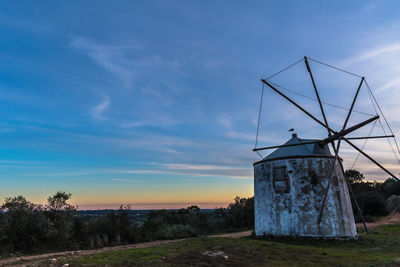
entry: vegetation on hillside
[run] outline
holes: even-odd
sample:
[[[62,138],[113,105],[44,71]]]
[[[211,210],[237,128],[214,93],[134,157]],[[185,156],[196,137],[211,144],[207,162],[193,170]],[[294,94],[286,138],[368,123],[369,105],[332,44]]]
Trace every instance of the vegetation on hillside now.
[[[147,241],[182,238],[234,230],[252,228],[254,224],[254,198],[237,198],[226,208],[220,208],[206,212],[201,211],[198,206],[192,206],[185,209],[173,210],[155,210],[148,213],[144,220],[142,216],[140,224],[136,221],[129,206],[121,206],[119,210],[107,212],[104,216],[88,217],[79,215],[76,208],[69,204],[71,194],[63,192],[58,192],[53,196],[49,197],[46,205],[33,204],[22,196],[7,198],[0,208],[0,255],[35,253],[71,249],[83,249],[137,243]],[[364,175],[355,170],[348,170],[346,173],[358,203],[366,219],[371,222],[375,217],[387,214],[400,205],[400,183],[388,178],[384,183],[365,181]],[[355,207],[353,207],[356,220],[360,222],[360,217]]]
[[[143,242],[147,241],[188,237],[211,233],[252,227],[254,219],[254,209],[253,198],[235,198],[235,202],[230,204],[227,208],[220,208],[210,212],[204,213],[196,206],[192,206],[185,209],[173,210],[155,210],[150,212],[143,224],[139,225],[129,217],[132,212],[129,206],[122,206],[119,210],[110,212],[106,215],[88,219],[79,216],[76,208],[67,203],[71,195],[64,192],[58,192],[53,196],[49,197],[46,205],[33,204],[21,196],[6,199],[0,209],[0,254],[5,255],[11,253],[18,254],[35,253],[71,249],[83,249]]]
[[[374,182],[365,181],[365,178],[363,174],[356,170],[346,170],[346,176],[348,178],[356,199],[364,216],[367,221],[373,221],[376,216],[381,216],[390,213],[400,205],[400,183],[391,178],[386,179],[383,183],[374,181]],[[357,222],[361,222],[361,218],[357,211],[354,201],[353,202],[353,210]]]

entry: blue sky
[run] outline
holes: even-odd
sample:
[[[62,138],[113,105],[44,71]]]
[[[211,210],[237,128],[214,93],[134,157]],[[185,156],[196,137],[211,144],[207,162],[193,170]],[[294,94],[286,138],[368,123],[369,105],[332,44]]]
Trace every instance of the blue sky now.
[[[21,194],[36,202],[44,202],[47,196],[61,189],[73,193],[73,203],[83,208],[116,207],[120,204],[132,203],[134,208],[161,207],[179,207],[195,204],[205,207],[223,206],[237,195],[245,197],[253,195],[252,163],[260,158],[253,151],[261,88],[260,78],[275,72],[306,55],[366,76],[396,135],[400,127],[399,107],[400,35],[399,4],[395,1],[336,1],[332,3],[315,1],[107,1],[15,1],[0,3],[0,199]],[[300,136],[306,138],[324,138],[325,131],[266,89],[260,133],[260,145],[277,145],[291,138],[288,129],[294,127]],[[348,107],[359,80],[329,70],[311,62],[323,99],[330,103]],[[275,82],[313,97],[308,77],[303,65],[298,64],[294,69],[275,78]],[[397,174],[400,169],[385,139],[367,143],[366,150]],[[383,180],[387,176],[360,157],[356,166],[371,179]],[[328,118],[338,130],[341,126],[345,112],[327,108]],[[356,110],[374,113],[364,87]],[[351,166],[357,154],[343,144],[342,153],[346,167]],[[293,96],[297,100],[318,115],[317,103]],[[364,117],[353,115],[351,125],[360,121]],[[369,129],[365,129],[354,135],[367,134]]]

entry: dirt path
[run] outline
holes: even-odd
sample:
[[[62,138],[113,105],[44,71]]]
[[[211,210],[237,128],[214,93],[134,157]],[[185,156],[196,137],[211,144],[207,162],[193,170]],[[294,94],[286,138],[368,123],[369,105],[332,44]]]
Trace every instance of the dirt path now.
[[[371,230],[378,226],[382,225],[386,225],[391,224],[400,223],[400,213],[396,213],[392,215],[391,215],[381,218],[375,222],[367,223],[366,224],[367,228],[370,230]],[[363,227],[362,223],[357,223],[357,227]]]
[[[249,230],[247,231],[239,232],[224,234],[216,235],[212,235],[209,237],[222,237],[233,238],[237,238],[249,236],[251,235],[253,230]]]

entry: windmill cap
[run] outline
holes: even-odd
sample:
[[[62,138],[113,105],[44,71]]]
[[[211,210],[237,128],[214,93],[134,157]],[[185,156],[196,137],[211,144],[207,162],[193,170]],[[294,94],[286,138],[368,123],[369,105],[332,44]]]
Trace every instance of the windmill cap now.
[[[298,138],[297,134],[293,132],[292,138],[285,143],[285,145],[296,144],[300,144],[295,146],[282,147],[278,148],[274,151],[265,157],[263,160],[268,160],[286,158],[291,157],[289,158],[304,157],[332,157],[332,156],[327,145],[321,146],[317,143],[311,144],[301,144],[304,143],[318,141],[314,139],[304,139]]]

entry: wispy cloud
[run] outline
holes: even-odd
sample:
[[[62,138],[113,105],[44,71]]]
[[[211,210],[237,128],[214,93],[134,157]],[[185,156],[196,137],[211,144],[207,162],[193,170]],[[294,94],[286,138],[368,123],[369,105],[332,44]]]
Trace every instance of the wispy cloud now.
[[[123,82],[125,86],[130,87],[131,85],[131,81],[134,76],[134,69],[133,69],[130,61],[125,58],[125,52],[134,49],[138,49],[141,47],[138,45],[122,46],[102,45],[92,40],[81,38],[76,38],[71,44],[72,47],[79,49],[85,52],[98,64],[104,68],[118,77]]]
[[[232,130],[231,130],[227,132],[226,131],[225,136],[229,138],[234,139],[251,142],[255,142],[256,137],[256,133],[245,133],[239,132]],[[280,144],[281,143],[288,140],[285,140],[285,138],[278,138],[266,136],[265,135],[263,136],[259,136],[258,140],[261,141],[268,143]]]
[[[149,123],[148,121],[129,121],[131,122],[127,122],[119,123],[118,126],[122,128],[131,128],[138,127],[146,125],[150,124]]]
[[[154,71],[154,68],[162,68],[182,75],[184,74],[181,69],[181,65],[178,61],[166,59],[160,55],[152,54],[138,53],[138,50],[143,50],[143,46],[137,43],[125,45],[112,45],[104,44],[98,41],[88,39],[80,37],[73,40],[70,45],[73,47],[85,52],[90,57],[99,65],[119,78],[126,87],[131,88],[132,86],[132,80],[137,76],[139,72],[143,72],[145,69]]]
[[[397,43],[385,44],[366,51],[361,54],[354,57],[347,59],[350,61],[354,63],[354,62],[358,62],[372,59],[376,59],[377,57],[386,55],[390,53],[396,53],[400,51],[400,42],[395,42]]]
[[[398,74],[400,71],[400,40],[393,43],[378,44],[374,47],[363,52],[356,56],[345,59],[344,64],[348,65],[352,68],[356,69],[360,69],[362,73],[367,74],[372,83],[376,86],[375,91],[378,95],[386,91],[391,91],[397,95],[399,95],[398,90],[397,90],[400,84],[400,80]]]
[[[57,170],[53,168],[47,170],[47,172],[31,170],[28,176],[65,177],[78,177],[98,175],[104,175],[108,176],[121,175],[167,175],[191,177],[217,177],[225,179],[252,179],[252,170],[251,166],[226,165],[220,164],[200,164],[178,163],[151,163],[148,165],[142,166],[135,168],[123,168],[125,167],[117,168],[116,167],[110,168],[102,168],[80,169],[79,171]],[[111,180],[121,182],[128,182],[139,181],[135,178],[117,177],[119,178],[110,178]],[[143,181],[143,176],[139,179]]]
[[[41,164],[40,162],[36,161],[27,161],[11,160],[0,160],[0,165],[4,164],[15,165],[19,166],[22,165],[36,165]]]
[[[192,169],[189,168],[185,169],[174,169],[170,168],[164,169],[130,169],[118,170],[114,173],[135,174],[148,174],[171,175],[187,176],[202,177],[217,177],[227,179],[252,179],[252,170],[248,168],[244,169],[244,168],[223,169],[216,167],[217,168],[205,169],[200,169],[196,168]]]
[[[225,127],[230,128],[232,128],[232,118],[226,114],[221,114],[217,117],[217,121],[222,125]]]
[[[392,23],[385,27],[381,27],[373,29],[369,29],[367,33],[363,33],[362,39],[368,40],[368,42],[364,42],[357,46],[355,55],[344,59],[339,63],[346,68],[366,76],[367,80],[391,126],[395,134],[399,132],[400,121],[398,100],[400,97],[400,80],[399,76],[400,70],[400,38],[398,34],[400,27],[400,23]],[[365,151],[383,165],[397,175],[399,171],[399,166],[387,140],[369,140],[365,149]],[[389,176],[374,164],[361,155],[355,166],[372,179],[384,180]],[[345,162],[352,164],[357,154],[351,149],[344,149],[343,154],[345,158]],[[373,135],[383,135],[384,133],[378,123]],[[369,110],[373,111],[372,104]],[[387,132],[389,132],[384,123]]]
[[[109,107],[110,99],[107,95],[103,95],[103,99],[102,102],[95,106],[91,108],[91,113],[92,117],[98,120],[105,120],[104,116],[103,115],[104,111]]]
[[[245,166],[245,167],[234,165],[227,165],[217,164],[213,165],[207,164],[196,164],[174,163],[158,164],[162,167],[175,172],[178,174],[189,174],[195,176],[213,176],[230,178],[237,179],[250,179],[252,176],[252,171],[251,167]]]
[[[88,176],[96,174],[98,174],[102,173],[96,170],[92,170],[90,171],[63,171],[45,172],[39,172],[41,173],[32,172],[26,175],[33,176],[74,176]]]
[[[149,152],[159,152],[158,156],[176,154],[178,150],[200,145],[187,138],[171,136],[167,136],[160,134],[152,133],[148,133],[144,135],[140,134],[134,134],[125,132],[121,132],[122,136],[118,135],[108,136],[100,136],[87,133],[77,133],[72,130],[58,129],[50,129],[46,127],[38,126],[33,126],[29,128],[37,132],[48,134],[49,137],[45,143],[41,143],[41,149],[44,149],[56,151],[63,151],[68,150],[89,152],[96,148],[96,150],[100,148],[106,151],[128,151],[135,152],[139,150]],[[29,146],[30,142],[22,142],[25,146]]]
[[[118,178],[113,178],[110,180],[118,182],[130,182],[128,183],[132,182],[136,182],[138,180],[132,179]]]
[[[242,169],[244,169],[236,166],[230,166],[212,165],[192,164],[175,164],[170,163],[166,164],[160,164],[163,166],[167,167],[168,169],[181,170],[201,170],[206,171],[223,170]]]

